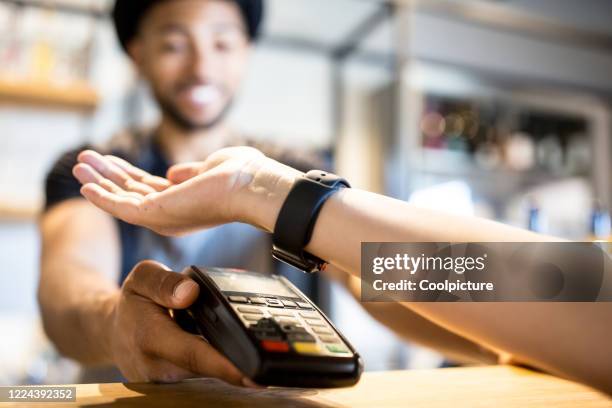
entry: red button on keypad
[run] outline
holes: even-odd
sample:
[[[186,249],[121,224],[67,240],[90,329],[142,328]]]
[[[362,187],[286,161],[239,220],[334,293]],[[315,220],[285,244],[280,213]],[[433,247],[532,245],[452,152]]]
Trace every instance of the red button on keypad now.
[[[289,351],[289,347],[288,343],[280,341],[276,341],[264,340],[261,343],[263,349],[270,352],[287,352]]]

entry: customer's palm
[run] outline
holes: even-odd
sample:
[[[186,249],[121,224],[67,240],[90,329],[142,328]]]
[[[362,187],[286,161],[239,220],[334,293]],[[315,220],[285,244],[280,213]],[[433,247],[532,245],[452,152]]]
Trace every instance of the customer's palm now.
[[[245,204],[249,189],[256,189],[255,176],[263,169],[274,167],[276,163],[266,157],[258,150],[246,147],[235,147],[220,150],[210,156],[206,161],[176,165],[168,171],[167,179],[153,176],[121,159],[111,156],[103,156],[90,150],[81,153],[73,172],[79,181],[84,184],[81,192],[93,204],[116,217],[130,223],[146,227],[165,235],[179,235],[199,229],[234,221],[240,221],[240,206]]]

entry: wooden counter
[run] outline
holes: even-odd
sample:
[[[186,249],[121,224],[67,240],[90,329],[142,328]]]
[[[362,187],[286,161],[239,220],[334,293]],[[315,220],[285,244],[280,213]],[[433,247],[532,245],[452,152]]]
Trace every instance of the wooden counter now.
[[[612,407],[612,399],[587,387],[568,381],[519,368],[503,366],[366,373],[358,385],[351,388],[321,390],[273,388],[257,390],[233,387],[211,379],[192,380],[170,385],[136,384],[105,384],[77,385],[77,403],[67,404],[42,403],[37,405],[43,407],[73,406],[84,407],[225,407],[365,407],[370,408],[393,407],[468,407],[472,408],[481,407]],[[29,407],[36,404],[0,404],[0,407]]]

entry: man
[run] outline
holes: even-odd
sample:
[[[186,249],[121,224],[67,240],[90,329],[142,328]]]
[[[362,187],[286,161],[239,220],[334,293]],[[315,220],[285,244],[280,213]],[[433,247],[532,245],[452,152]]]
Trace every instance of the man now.
[[[98,210],[80,196],[78,182],[71,173],[81,147],[59,159],[47,178],[45,211],[41,219],[42,249],[39,299],[45,330],[60,352],[88,366],[117,366],[126,379],[133,381],[173,381],[198,375],[219,377],[235,384],[245,384],[243,377],[233,365],[200,339],[181,331],[168,316],[167,308],[188,306],[197,297],[197,287],[169,270],[160,271],[146,263],[133,270],[138,261],[149,259],[160,261],[177,271],[191,264],[270,271],[272,267],[268,238],[255,228],[235,224],[209,230],[192,236],[169,239],[116,220]],[[126,132],[96,150],[122,157],[158,177],[150,181],[160,190],[167,188],[166,171],[171,164],[201,160],[222,147],[249,143],[231,133],[224,119],[245,73],[252,43],[257,37],[263,12],[262,0],[118,0],[113,11],[113,18],[121,44],[141,74],[149,83],[162,113],[160,122],[154,131]],[[279,154],[279,150],[260,145],[261,149],[289,164],[306,170],[317,166]],[[90,376],[83,381],[101,381],[100,377]]]

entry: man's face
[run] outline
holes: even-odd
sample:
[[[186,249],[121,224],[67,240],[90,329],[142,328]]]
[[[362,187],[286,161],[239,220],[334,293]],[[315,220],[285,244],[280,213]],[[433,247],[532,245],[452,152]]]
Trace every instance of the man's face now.
[[[234,2],[221,0],[172,0],[161,2],[153,7],[143,18],[139,35],[130,45],[130,52],[142,75],[148,80],[164,114],[185,130],[194,130],[210,128],[223,118],[244,75],[250,47],[240,10]]]

